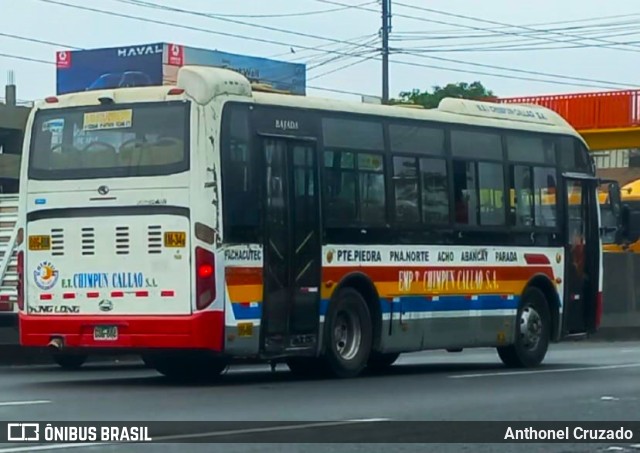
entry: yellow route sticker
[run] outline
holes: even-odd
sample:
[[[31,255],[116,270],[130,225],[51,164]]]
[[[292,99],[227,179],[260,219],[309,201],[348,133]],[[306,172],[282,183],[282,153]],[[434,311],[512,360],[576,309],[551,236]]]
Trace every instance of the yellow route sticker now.
[[[128,128],[132,126],[132,109],[125,110],[114,110],[102,112],[93,112],[84,114],[84,124],[83,129],[86,131],[111,129]]]

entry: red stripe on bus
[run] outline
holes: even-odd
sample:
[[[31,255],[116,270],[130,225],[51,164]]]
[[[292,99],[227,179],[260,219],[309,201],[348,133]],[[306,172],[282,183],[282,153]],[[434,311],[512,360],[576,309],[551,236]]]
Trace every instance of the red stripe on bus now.
[[[88,292],[87,294],[87,298],[99,298],[100,296],[99,292]]]
[[[113,291],[115,292],[111,292],[111,297],[124,297],[124,292],[120,291]]]
[[[173,290],[164,290],[162,291],[161,292],[161,297],[173,297],[175,293],[174,292]]]
[[[245,268],[232,267],[232,268],[225,268],[225,277],[227,284],[231,286],[240,285],[259,285],[263,283],[263,275],[262,268],[249,267]]]
[[[52,300],[52,297],[54,297],[50,294],[41,294],[40,296],[40,300]]]
[[[136,297],[148,297],[149,293],[148,291],[136,291],[135,293]]]
[[[63,295],[63,299],[75,299],[76,296],[75,293],[64,293]]]
[[[542,254],[525,254],[525,260],[527,264],[534,265],[549,265],[550,263],[549,259],[546,255]]]

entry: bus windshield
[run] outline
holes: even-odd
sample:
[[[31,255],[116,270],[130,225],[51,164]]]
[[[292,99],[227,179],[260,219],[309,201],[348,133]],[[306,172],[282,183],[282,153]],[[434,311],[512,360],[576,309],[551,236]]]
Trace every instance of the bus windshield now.
[[[165,175],[185,171],[189,168],[188,103],[184,102],[98,106],[45,110],[38,112],[35,118],[30,152],[29,175],[30,179],[45,180],[86,179],[101,177],[121,177]]]

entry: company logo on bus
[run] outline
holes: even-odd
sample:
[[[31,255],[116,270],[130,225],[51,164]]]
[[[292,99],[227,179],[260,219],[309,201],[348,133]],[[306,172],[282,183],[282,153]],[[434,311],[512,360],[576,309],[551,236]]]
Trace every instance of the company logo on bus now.
[[[335,250],[331,249],[330,248],[327,252],[326,257],[328,263],[332,263],[335,254]]]
[[[36,285],[42,290],[48,290],[54,287],[58,280],[59,276],[59,272],[51,262],[47,261],[42,261],[37,267],[34,271],[34,280]]]
[[[101,311],[106,312],[111,311],[113,308],[113,302],[107,299],[104,299],[100,301],[98,306]]]

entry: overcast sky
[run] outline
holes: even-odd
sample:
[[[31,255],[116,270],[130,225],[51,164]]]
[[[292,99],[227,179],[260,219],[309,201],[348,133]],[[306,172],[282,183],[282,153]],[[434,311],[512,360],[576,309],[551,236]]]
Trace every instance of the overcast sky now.
[[[534,2],[507,0],[393,0],[393,25],[391,46],[397,50],[391,58],[391,96],[414,88],[425,89],[445,83],[478,80],[500,96],[565,93],[636,87],[640,76],[640,2],[636,0],[610,0],[606,2],[593,0],[538,0]],[[375,39],[381,25],[379,0],[244,0],[145,0],[152,3],[203,13],[226,15],[223,20],[126,4],[128,0],[0,0],[0,53],[54,62],[55,51],[66,47],[95,48],[158,42],[167,42],[244,54],[269,57],[277,55],[284,60],[309,63],[307,77],[322,76],[309,81],[307,85],[375,95],[381,92],[381,62],[375,58],[354,65],[372,54],[381,41]],[[55,66],[0,56],[0,84],[8,70],[15,70],[20,99],[42,98],[55,92]],[[99,9],[218,32],[236,34],[237,38],[108,15],[52,4],[53,1]],[[312,35],[307,37],[235,23],[230,20]],[[336,97],[355,97],[310,89],[309,94]],[[534,73],[544,73],[593,80],[583,81],[545,76]],[[14,38],[6,35],[57,43],[53,45]],[[278,41],[282,45],[254,41],[250,38]],[[497,67],[484,67],[455,63],[460,61]],[[304,47],[337,52],[332,54],[304,49]],[[348,9],[331,3],[341,3],[359,7]],[[509,79],[497,75],[527,78],[532,80]],[[245,17],[289,14],[285,17]],[[477,49],[497,47],[503,50],[481,51]],[[533,73],[511,72],[509,68]],[[358,48],[348,42],[365,44]],[[517,26],[507,28],[496,23]],[[539,79],[556,81],[547,84]],[[322,74],[354,64],[332,73]],[[456,16],[470,16],[476,20]],[[427,66],[450,68],[445,70]]]

